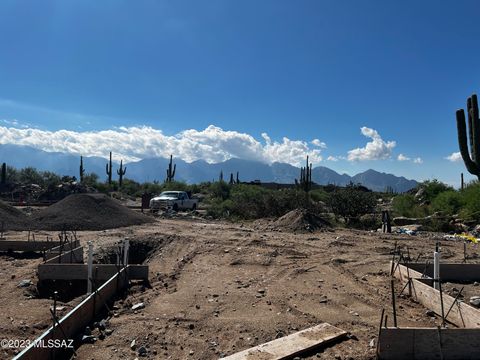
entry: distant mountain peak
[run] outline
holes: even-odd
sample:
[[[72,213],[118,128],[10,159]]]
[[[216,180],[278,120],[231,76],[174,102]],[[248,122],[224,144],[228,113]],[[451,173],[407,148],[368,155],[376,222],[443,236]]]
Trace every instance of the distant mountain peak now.
[[[261,180],[263,182],[292,183],[299,177],[300,169],[289,164],[277,162],[269,164],[252,160],[244,160],[237,158],[232,158],[221,163],[211,164],[203,160],[197,160],[191,163],[174,158],[174,162],[177,166],[175,179],[189,183],[217,180],[221,170],[225,178],[238,171],[240,180],[245,181]],[[43,171],[47,170],[63,175],[78,176],[79,156],[70,154],[46,152],[26,146],[7,144],[9,145],[0,145],[0,162],[6,161],[9,166],[20,168],[31,166]],[[312,172],[312,180],[316,183],[321,185],[334,184],[340,186],[344,186],[351,182],[359,183],[366,187],[375,191],[384,191],[388,186],[397,192],[405,192],[418,185],[416,181],[370,169],[356,175],[340,174],[325,166],[316,166]],[[139,182],[152,181],[156,180],[163,181],[165,177],[165,172],[169,159],[163,158],[150,158],[128,163],[128,170],[125,177]],[[84,157],[84,166],[87,173],[96,173],[100,179],[105,179],[105,159],[98,157]]]

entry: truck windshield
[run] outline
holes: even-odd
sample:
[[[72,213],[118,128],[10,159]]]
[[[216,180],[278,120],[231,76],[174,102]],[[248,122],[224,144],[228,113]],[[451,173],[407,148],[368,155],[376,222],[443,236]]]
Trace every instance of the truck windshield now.
[[[179,197],[179,193],[177,192],[162,192],[160,195],[160,196],[171,197],[177,198]]]

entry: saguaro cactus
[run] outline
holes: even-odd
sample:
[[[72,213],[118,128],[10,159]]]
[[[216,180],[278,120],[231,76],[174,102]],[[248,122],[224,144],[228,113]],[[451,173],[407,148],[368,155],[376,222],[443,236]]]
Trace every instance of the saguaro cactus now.
[[[230,179],[229,183],[230,185],[235,184],[233,173],[230,174]]]
[[[219,176],[219,182],[223,182],[223,170],[221,170]]]
[[[239,173],[237,170],[236,175],[236,184],[239,184],[240,182],[239,177]]]
[[[312,166],[311,162],[309,165],[309,158],[307,155],[306,162],[306,167],[302,167],[300,170],[300,181],[296,180],[295,178],[295,183],[299,186],[305,191],[308,192],[311,190],[312,184]]]
[[[173,165],[173,169],[172,167],[173,161],[173,157],[171,154],[170,159],[170,160],[168,168],[166,171],[167,173],[166,182],[172,182],[174,179],[175,174],[176,170],[176,164]]]
[[[468,146],[467,141],[466,123],[464,110],[460,109],[456,111],[456,116],[459,146],[461,155],[467,169],[471,174],[475,175],[480,179],[480,124],[478,104],[477,99],[477,95],[473,94],[467,101],[468,126],[469,130],[469,140],[470,146]]]
[[[110,152],[109,161],[110,162],[106,164],[106,173],[108,176],[108,184],[111,185],[112,179],[112,152]]]
[[[123,160],[121,160],[120,166],[118,170],[117,169],[117,173],[119,176],[119,186],[121,189],[123,181],[123,176],[124,176],[126,172],[126,168],[127,167],[123,168]]]
[[[80,163],[79,172],[80,178],[80,182],[83,182],[84,174],[85,174],[85,170],[83,166],[83,156],[80,156]]]
[[[1,184],[5,184],[6,182],[6,164],[5,161],[2,165],[1,171],[1,175],[0,182]]]

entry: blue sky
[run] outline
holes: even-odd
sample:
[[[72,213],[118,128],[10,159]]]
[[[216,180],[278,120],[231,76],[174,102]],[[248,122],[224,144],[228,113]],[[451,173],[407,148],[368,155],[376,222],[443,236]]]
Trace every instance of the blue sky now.
[[[133,159],[172,152],[190,160],[204,157],[210,161],[219,161],[232,156],[297,163],[302,151],[311,152],[316,164],[352,174],[370,168],[416,179],[437,178],[456,185],[464,168],[463,163],[444,159],[458,150],[454,110],[465,105],[467,96],[480,89],[479,1],[281,1],[71,1],[7,1],[0,2],[0,143],[10,142],[33,145],[46,150],[65,150],[65,138],[76,143],[70,151],[98,155],[123,142],[122,157]]]

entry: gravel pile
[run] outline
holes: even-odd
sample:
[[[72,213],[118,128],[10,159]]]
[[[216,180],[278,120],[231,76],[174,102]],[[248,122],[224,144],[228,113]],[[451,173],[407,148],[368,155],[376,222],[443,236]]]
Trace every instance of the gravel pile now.
[[[331,226],[329,222],[314,214],[309,212],[305,209],[295,209],[282,216],[268,226],[276,230],[280,229],[293,232],[311,232],[317,230],[326,228]]]
[[[0,229],[3,221],[5,230],[30,230],[29,220],[27,216],[21,211],[9,205],[2,201],[0,201]]]
[[[43,210],[36,213],[31,216],[31,220],[35,228],[41,230],[100,230],[137,225],[153,221],[153,219],[126,207],[119,202],[103,194],[75,194],[67,197]]]

